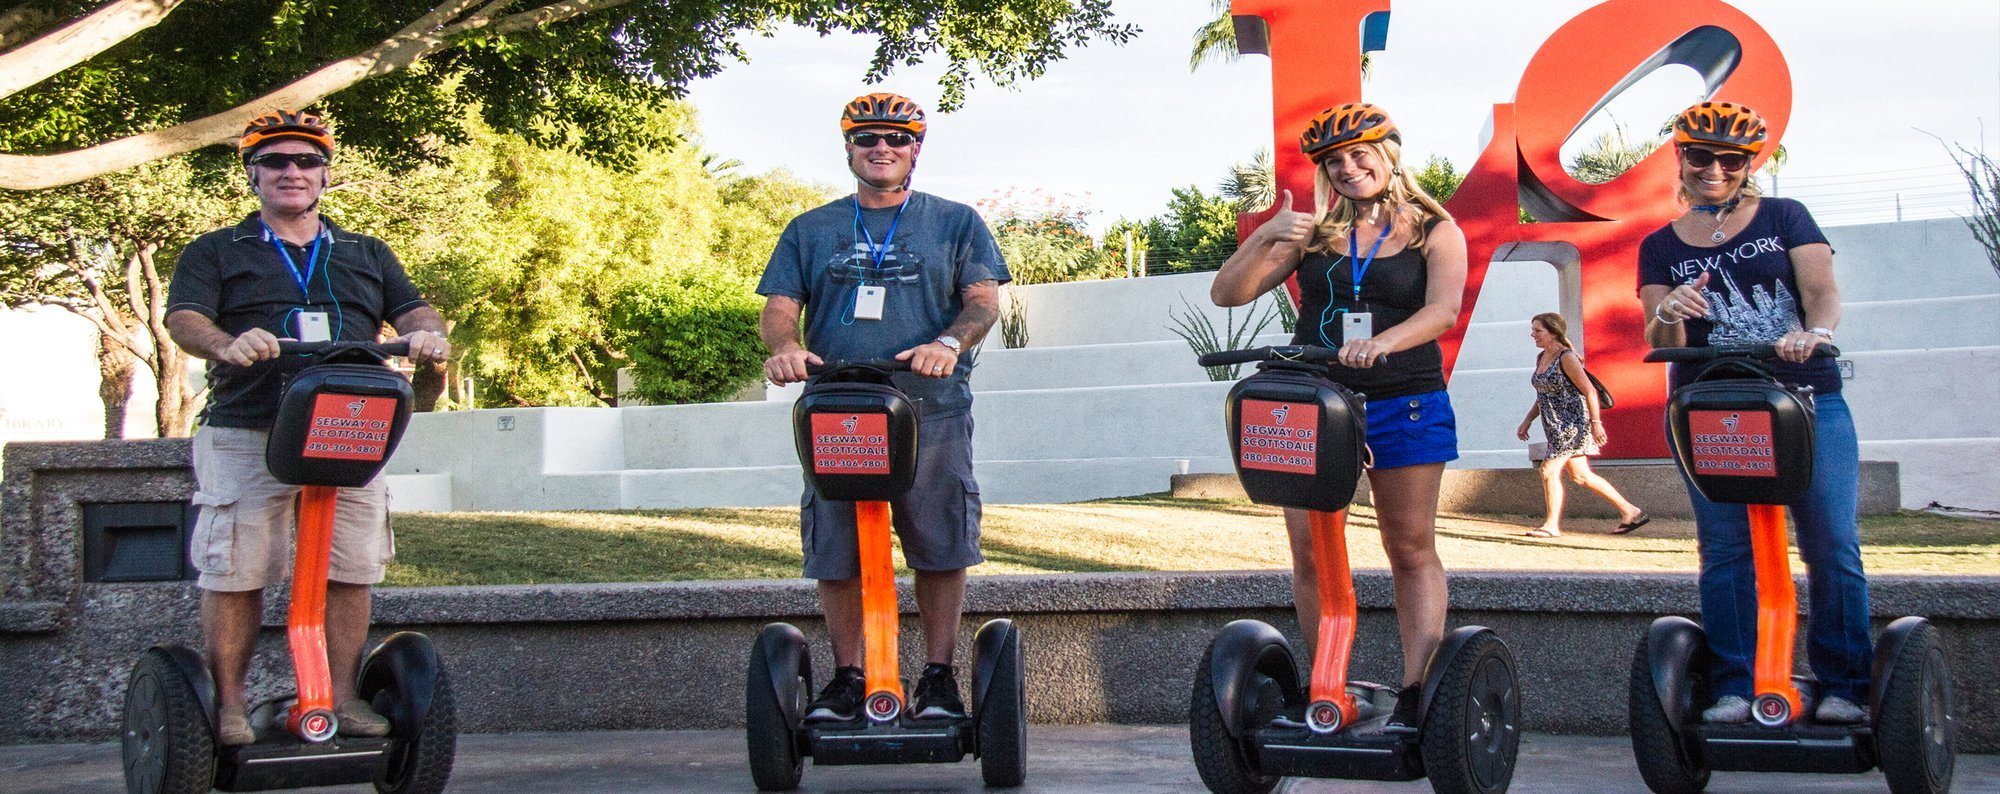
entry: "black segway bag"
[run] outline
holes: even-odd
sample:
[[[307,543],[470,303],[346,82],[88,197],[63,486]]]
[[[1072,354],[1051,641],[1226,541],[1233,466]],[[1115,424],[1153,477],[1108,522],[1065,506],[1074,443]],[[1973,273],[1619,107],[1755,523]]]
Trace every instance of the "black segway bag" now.
[[[1226,404],[1226,425],[1235,466],[1245,491],[1256,503],[1330,512],[1344,509],[1351,503],[1362,473],[1367,414],[1361,397],[1312,371],[1279,361],[1260,365],[1260,372],[1240,381],[1230,392]]]
[[[277,480],[288,484],[357,487],[367,484],[382,470],[408,425],[413,403],[412,387],[406,377],[382,364],[382,358],[366,351],[352,350],[330,355],[325,362],[303,368],[290,379],[282,392],[279,410],[267,443],[267,466]]]
[[[839,501],[891,501],[906,492],[913,483],[916,471],[918,422],[915,406],[901,391],[890,385],[888,373],[873,366],[838,366],[814,377],[792,409],[797,449],[806,478],[823,498]]]
[[[1696,381],[1673,391],[1668,404],[1670,439],[1678,463],[1702,495],[1712,502],[1736,504],[1790,504],[1800,501],[1811,485],[1815,444],[1814,413],[1810,388],[1791,389],[1778,383],[1767,368],[1743,362],[1724,361],[1703,372]]]

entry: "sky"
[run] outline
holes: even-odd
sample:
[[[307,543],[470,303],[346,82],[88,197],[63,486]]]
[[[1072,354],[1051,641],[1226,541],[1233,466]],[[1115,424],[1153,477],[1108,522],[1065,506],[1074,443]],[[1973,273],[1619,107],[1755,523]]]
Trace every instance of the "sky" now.
[[[743,40],[750,59],[689,87],[708,150],[742,161],[748,174],[778,168],[841,189],[852,189],[838,143],[837,116],[847,99],[877,89],[905,94],[929,106],[931,130],[914,180],[918,189],[968,203],[1008,192],[1039,192],[1094,209],[1090,222],[1098,231],[1120,217],[1145,218],[1163,211],[1172,188],[1195,184],[1211,194],[1230,166],[1272,142],[1269,59],[1257,55],[1187,70],[1193,32],[1213,14],[1208,0],[1114,0],[1116,17],[1143,30],[1123,47],[1095,42],[1053,65],[1043,77],[1004,89],[980,82],[957,113],[936,113],[938,63],[899,69],[878,87],[861,82],[874,48],[872,39],[844,33],[826,37],[798,28]],[[2000,3],[1992,0],[1908,0],[1896,3],[1847,0],[1739,0],[1733,3],[1770,33],[1787,60],[1793,80],[1793,109],[1777,194],[1803,199],[1825,226],[1886,221],[1905,219],[1951,217],[1970,208],[1965,181],[1934,136],[2000,157]],[[1404,136],[1406,159],[1442,154],[1463,170],[1476,159],[1492,103],[1510,102],[1528,61],[1557,27],[1596,3],[1589,0],[1393,0],[1387,49],[1377,53],[1362,95],[1392,113]],[[1694,71],[1674,66],[1659,70],[1620,97],[1573,136],[1566,154],[1617,120],[1637,134],[1703,97]]]

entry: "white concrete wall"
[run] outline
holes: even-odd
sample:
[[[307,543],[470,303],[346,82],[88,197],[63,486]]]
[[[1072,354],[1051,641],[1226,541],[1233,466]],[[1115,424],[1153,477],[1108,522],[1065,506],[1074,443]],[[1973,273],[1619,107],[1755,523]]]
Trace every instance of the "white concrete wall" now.
[[[1004,350],[996,333],[975,372],[975,454],[984,496],[992,502],[1064,501],[1165,490],[1171,473],[1229,470],[1219,413],[1226,384],[1210,382],[1170,326],[1170,312],[1197,306],[1219,325],[1225,313],[1207,304],[1208,273],[1014,288],[1027,306],[1030,346]],[[1937,221],[1829,228],[1845,310],[1839,341],[1854,372],[1844,388],[1855,411],[1865,458],[1901,462],[1905,506],[1946,505],[2000,510],[2000,281],[1961,222]],[[419,414],[389,469],[397,510],[583,509],[795,504],[801,484],[788,424],[794,389],[770,389],[766,401],[615,409],[550,408]],[[1462,433],[1460,467],[1520,467],[1528,464],[1512,430],[1530,402],[1528,317],[1558,308],[1556,273],[1546,262],[1495,262],[1450,383]],[[0,418],[0,437],[87,438],[100,434],[92,335],[87,323],[60,312],[0,312]],[[1284,340],[1275,322],[1258,343]]]

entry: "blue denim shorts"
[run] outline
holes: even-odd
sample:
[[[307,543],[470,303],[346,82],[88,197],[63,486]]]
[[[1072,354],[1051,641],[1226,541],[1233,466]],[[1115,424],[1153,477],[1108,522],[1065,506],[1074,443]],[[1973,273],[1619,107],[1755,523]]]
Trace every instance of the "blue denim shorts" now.
[[[1458,458],[1455,415],[1446,391],[1438,391],[1369,401],[1366,405],[1368,446],[1372,455],[1374,469],[1385,469],[1450,461]]]

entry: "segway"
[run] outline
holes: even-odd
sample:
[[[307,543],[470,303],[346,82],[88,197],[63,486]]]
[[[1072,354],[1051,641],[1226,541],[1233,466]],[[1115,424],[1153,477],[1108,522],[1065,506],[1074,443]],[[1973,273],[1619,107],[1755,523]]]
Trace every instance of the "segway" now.
[[[851,723],[802,725],[805,705],[814,687],[810,654],[802,633],[792,625],[774,622],[762,629],[751,650],[745,696],[748,753],[753,780],[762,791],[796,789],[808,756],[818,765],[953,763],[972,753],[980,759],[983,781],[993,787],[1019,787],[1026,776],[1026,715],[1020,630],[1008,619],[994,619],[981,626],[974,640],[972,704],[969,716],[953,719],[917,719],[906,712],[905,683],[899,678],[898,653],[899,617],[891,551],[890,501],[908,490],[916,476],[918,418],[913,403],[890,383],[890,372],[908,370],[907,361],[835,362],[818,368],[792,411],[797,447],[805,475],[823,499],[855,502],[862,590],[865,696],[859,717]]]
[[[1715,699],[1707,681],[1710,662],[1702,626],[1680,616],[1659,617],[1638,645],[1631,667],[1628,708],[1635,757],[1647,786],[1662,794],[1702,791],[1713,770],[1777,772],[1854,773],[1880,766],[1895,793],[1948,791],[1954,767],[1955,722],[1951,710],[1953,683],[1937,629],[1919,616],[1894,620],[1876,640],[1868,725],[1821,725],[1810,720],[1814,681],[1793,674],[1798,607],[1788,555],[1785,506],[1803,499],[1811,484],[1815,442],[1812,389],[1780,385],[1766,362],[1776,357],[1770,344],[1697,348],[1665,348],[1652,351],[1645,360],[1704,365],[1696,378],[1672,393],[1668,408],[1671,446],[1679,466],[1702,495],[1712,502],[1747,505],[1758,602],[1752,721],[1742,724],[1703,724],[1701,706]],[[1821,343],[1813,357],[1838,357],[1837,348]]]
[[[1201,779],[1213,792],[1267,792],[1286,776],[1401,781],[1428,777],[1437,792],[1503,792],[1511,781],[1519,739],[1520,703],[1515,661],[1505,643],[1490,629],[1470,625],[1450,631],[1428,661],[1421,689],[1423,724],[1415,730],[1388,725],[1400,688],[1347,679],[1358,614],[1345,541],[1346,511],[1365,465],[1365,400],[1329,378],[1337,351],[1311,346],[1281,346],[1212,353],[1199,358],[1203,367],[1258,362],[1258,372],[1237,383],[1227,398],[1226,428],[1240,481],[1253,502],[1309,510],[1320,615],[1309,686],[1301,687],[1292,648],[1282,634],[1268,624],[1248,619],[1228,623],[1212,641],[1197,668],[1190,708],[1191,747]]]
[[[337,489],[366,485],[385,464],[408,424],[412,399],[410,382],[382,364],[388,356],[407,355],[407,343],[282,342],[281,354],[314,357],[287,383],[267,447],[267,467],[280,482],[304,486],[299,499],[295,563],[287,631],[297,692],[256,705],[249,715],[257,741],[240,747],[216,745],[217,696],[208,668],[197,650],[174,644],[158,644],[143,653],[131,673],[125,702],[122,750],[127,791],[133,794],[261,790],[373,782],[380,792],[441,792],[453,765],[456,734],[452,693],[443,663],[427,636],[412,632],[396,632],[367,654],[359,668],[357,695],[390,720],[391,734],[378,738],[339,737],[327,656],[324,615]]]

